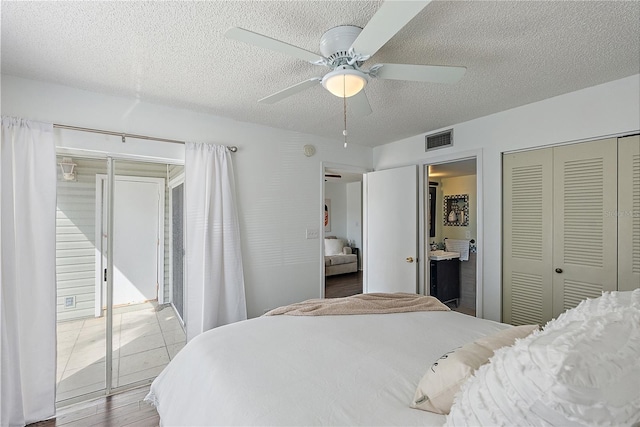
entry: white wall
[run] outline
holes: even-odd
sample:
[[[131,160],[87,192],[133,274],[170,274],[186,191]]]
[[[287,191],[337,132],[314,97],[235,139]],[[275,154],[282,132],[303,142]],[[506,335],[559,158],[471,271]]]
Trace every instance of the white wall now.
[[[427,154],[424,150],[424,134],[419,135],[374,148],[374,169],[379,170],[410,164],[428,163],[429,157],[467,153],[471,150],[482,150],[482,172],[484,241],[479,241],[479,250],[483,250],[483,317],[500,321],[501,314],[501,156],[503,152],[532,148],[574,141],[597,139],[607,136],[637,132],[640,128],[640,74],[630,77],[570,93],[452,126],[454,130],[454,146]]]
[[[325,236],[334,236],[345,239],[347,238],[347,198],[346,187],[344,183],[330,182],[325,182],[324,197],[331,200],[330,216],[331,230],[326,232],[325,231]]]
[[[243,251],[248,314],[251,318],[277,306],[320,296],[323,269],[320,239],[306,239],[306,228],[321,230],[323,162],[332,162],[364,168],[372,168],[372,152],[370,148],[352,144],[345,150],[339,141],[220,118],[212,115],[154,104],[135,99],[112,96],[8,76],[2,76],[2,114],[55,123],[176,139],[239,146],[239,151],[234,156]],[[93,147],[109,153],[129,152],[145,157],[154,157],[181,162],[184,157],[182,145],[130,140],[122,144],[119,138],[68,132],[58,132],[75,147]],[[305,157],[301,148],[306,144],[316,145],[317,153],[312,157]]]

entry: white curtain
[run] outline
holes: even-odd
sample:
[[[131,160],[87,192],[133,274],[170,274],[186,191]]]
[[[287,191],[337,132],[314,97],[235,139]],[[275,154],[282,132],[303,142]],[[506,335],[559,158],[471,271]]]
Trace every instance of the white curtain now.
[[[1,323],[0,358],[0,426],[22,425],[52,417],[55,413],[56,355],[56,311],[55,242],[56,194],[56,159],[52,125],[3,116],[0,152],[0,319]]]
[[[207,330],[247,318],[240,236],[238,218],[235,200],[235,189],[233,168],[231,154],[225,146],[207,144],[187,143],[185,147],[185,193],[186,215],[185,225],[186,231],[185,253],[186,263],[186,319],[187,341]]]

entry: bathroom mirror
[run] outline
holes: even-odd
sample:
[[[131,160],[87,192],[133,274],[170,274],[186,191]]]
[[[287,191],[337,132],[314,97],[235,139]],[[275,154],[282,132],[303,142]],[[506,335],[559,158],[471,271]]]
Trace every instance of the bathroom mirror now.
[[[466,193],[462,195],[445,195],[443,201],[443,224],[446,226],[468,226],[469,222],[469,197]]]

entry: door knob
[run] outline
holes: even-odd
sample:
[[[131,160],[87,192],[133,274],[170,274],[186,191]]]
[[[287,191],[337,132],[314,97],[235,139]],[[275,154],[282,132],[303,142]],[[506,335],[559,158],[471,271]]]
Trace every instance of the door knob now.
[[[413,257],[407,257],[406,260],[407,263],[413,263],[414,260]]]
[[[556,268],[555,271],[557,273],[561,273],[564,271],[560,268]]]

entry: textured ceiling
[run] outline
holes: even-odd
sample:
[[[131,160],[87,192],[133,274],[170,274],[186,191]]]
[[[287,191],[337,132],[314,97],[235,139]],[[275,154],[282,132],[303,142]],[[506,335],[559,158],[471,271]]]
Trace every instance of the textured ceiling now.
[[[215,115],[338,139],[342,139],[342,100],[326,92],[320,85],[273,105],[257,104],[257,100],[294,84],[325,73],[328,69],[225,38],[222,34],[232,26],[242,27],[317,52],[322,32],[337,25],[365,26],[382,2],[378,1],[315,1],[99,2],[2,2],[2,73],[210,113]],[[457,85],[446,85],[373,79],[366,88],[373,112],[365,117],[347,116],[350,142],[374,146],[623,77],[640,72],[640,2],[506,1],[492,2],[434,1],[383,47],[364,67],[380,62],[467,66],[467,73]]]

